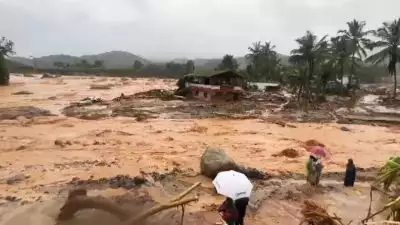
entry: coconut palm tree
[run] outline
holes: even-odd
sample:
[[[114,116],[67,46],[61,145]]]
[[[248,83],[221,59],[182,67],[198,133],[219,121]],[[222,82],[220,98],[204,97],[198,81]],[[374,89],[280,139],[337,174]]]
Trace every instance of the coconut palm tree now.
[[[388,59],[389,61],[387,68],[390,75],[394,76],[394,83],[393,98],[396,98],[397,79],[396,74],[396,66],[397,62],[400,62],[400,18],[389,23],[390,22],[384,22],[382,27],[378,28],[378,30],[374,32],[375,36],[382,40],[372,43],[371,46],[373,48],[379,48],[380,51],[370,56],[366,60],[366,62],[371,62],[375,64],[379,64]]]
[[[337,75],[337,78],[339,78],[341,82],[341,89],[343,95],[343,80],[345,68],[346,68],[351,54],[350,49],[350,44],[351,46],[350,40],[345,37],[347,36],[342,35],[331,38],[330,51],[331,55],[331,59],[330,61]]]
[[[358,21],[355,19],[351,20],[353,21],[347,22],[348,30],[339,30],[337,34],[344,35],[346,39],[350,40],[350,45],[351,61],[349,83],[350,85],[352,82],[352,76],[356,76],[356,72],[357,62],[357,56],[359,60],[360,59],[361,59],[367,55],[365,49],[370,43],[370,40],[366,37],[372,32],[370,31],[365,31],[366,22],[364,21]]]
[[[250,63],[253,72],[253,76],[257,79],[265,78],[266,81],[276,77],[273,75],[277,75],[277,70],[279,66],[280,60],[275,49],[275,45],[271,44],[271,42],[266,42],[262,45],[260,41],[252,44],[248,49],[251,52],[246,55],[246,59],[248,59]]]
[[[291,51],[290,62],[294,62],[298,64],[306,63],[307,67],[308,76],[307,76],[304,84],[304,88],[306,93],[307,98],[309,99],[311,95],[310,88],[311,81],[315,72],[317,60],[321,57],[321,55],[325,54],[327,49],[328,44],[326,40],[327,35],[318,40],[318,37],[310,31],[307,31],[305,35],[295,40],[299,44],[299,48]]]

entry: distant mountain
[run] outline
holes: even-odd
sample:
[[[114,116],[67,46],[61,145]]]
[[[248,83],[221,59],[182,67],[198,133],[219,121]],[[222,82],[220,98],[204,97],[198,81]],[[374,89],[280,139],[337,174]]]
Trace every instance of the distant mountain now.
[[[40,68],[54,68],[54,62],[61,62],[65,64],[73,65],[81,62],[81,60],[85,60],[92,64],[97,60],[102,60],[105,68],[131,68],[135,60],[138,60],[145,64],[155,63],[158,64],[162,64],[167,62],[167,59],[163,62],[160,61],[154,62],[128,52],[122,51],[112,51],[93,55],[84,55],[79,57],[61,54],[57,55],[50,55],[32,59],[28,58],[20,57],[10,57],[10,60],[15,62],[29,66],[34,66]],[[221,58],[198,58],[194,59],[195,67],[202,67],[208,69],[213,69],[217,67],[220,63],[222,59],[222,55]],[[236,57],[240,69],[245,69],[248,63],[245,57]],[[288,60],[289,56],[280,54],[278,53],[281,59],[282,65],[289,65]],[[184,58],[177,58],[172,60],[177,63],[185,63],[190,59]]]
[[[32,59],[21,57],[9,57],[9,61],[11,61],[15,63],[22,64],[28,66],[33,66],[33,62]]]
[[[95,55],[85,55],[80,57],[80,59],[85,59],[90,63],[94,63],[95,60],[99,60],[103,61],[105,67],[108,68],[127,68],[132,67],[135,61],[137,60],[143,63],[143,64],[147,64],[151,63],[150,61],[141,57],[128,52],[120,51],[109,51],[111,52],[107,52]]]
[[[11,57],[10,60],[27,65],[31,66],[35,66],[39,68],[54,68],[54,62],[60,62],[71,65],[79,63],[82,60],[86,60],[90,63],[93,64],[95,60],[103,60],[103,65],[107,68],[130,68],[134,64],[135,60],[138,60],[145,64],[151,63],[149,61],[141,57],[128,52],[120,51],[110,51],[112,52],[107,52],[95,55],[86,55],[79,57],[67,55],[59,54],[61,55],[53,55],[45,56],[38,58],[31,59],[22,57]]]
[[[7,59],[6,60],[6,64],[8,69],[11,70],[16,69],[27,68],[31,67],[32,68],[31,66],[21,63]]]

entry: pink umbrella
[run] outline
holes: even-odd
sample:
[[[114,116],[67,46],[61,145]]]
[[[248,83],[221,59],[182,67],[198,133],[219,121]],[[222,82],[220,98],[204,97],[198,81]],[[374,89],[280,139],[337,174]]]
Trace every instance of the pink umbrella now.
[[[328,151],[325,147],[317,146],[313,146],[315,147],[312,147],[309,151],[311,154],[317,157],[322,157],[326,158],[330,155]]]

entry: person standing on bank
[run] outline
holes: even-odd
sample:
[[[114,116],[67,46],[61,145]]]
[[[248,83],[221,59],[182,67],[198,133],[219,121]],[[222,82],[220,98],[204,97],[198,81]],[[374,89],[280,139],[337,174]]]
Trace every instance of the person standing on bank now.
[[[235,204],[234,200],[231,198],[227,197],[223,203],[221,205],[218,210],[222,218],[226,223],[228,225],[236,225],[236,221],[238,220],[238,211]]]
[[[347,163],[345,175],[344,182],[344,186],[347,187],[353,187],[356,177],[356,168],[354,163],[352,159],[348,159],[348,163]]]
[[[246,214],[246,212],[247,206],[249,202],[249,198],[247,197],[243,197],[245,198],[242,198],[235,200],[235,205],[238,212],[238,218],[236,224],[237,225],[244,225],[244,218]]]

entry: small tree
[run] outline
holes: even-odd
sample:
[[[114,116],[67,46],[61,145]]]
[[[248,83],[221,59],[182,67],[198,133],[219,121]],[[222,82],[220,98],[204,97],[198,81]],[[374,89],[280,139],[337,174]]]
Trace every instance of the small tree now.
[[[228,54],[223,57],[221,62],[218,67],[218,69],[227,69],[236,71],[238,68],[238,64],[236,60],[233,55],[230,55]]]
[[[100,60],[95,60],[94,63],[94,67],[97,68],[102,68],[104,64],[104,61]]]
[[[80,65],[82,68],[86,68],[90,67],[90,65],[88,61],[84,59],[80,61]]]
[[[185,68],[185,72],[186,74],[193,73],[195,69],[194,61],[192,60],[188,60],[186,63]]]
[[[6,65],[6,56],[13,54],[14,54],[14,50],[13,52],[14,46],[14,42],[5,38],[6,37],[1,37],[0,40],[0,85],[8,85],[9,83],[9,72]]]
[[[142,69],[144,65],[141,61],[137,60],[135,60],[133,66],[134,70],[136,71]]]
[[[60,69],[65,67],[64,63],[60,62],[56,61],[58,62],[54,62],[53,65],[58,68]]]

